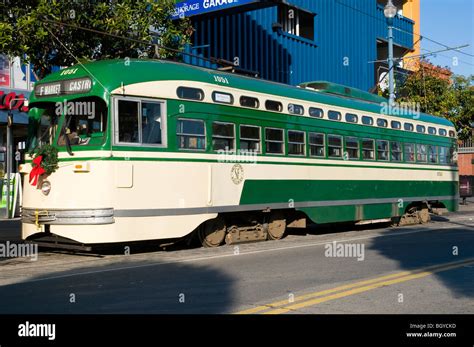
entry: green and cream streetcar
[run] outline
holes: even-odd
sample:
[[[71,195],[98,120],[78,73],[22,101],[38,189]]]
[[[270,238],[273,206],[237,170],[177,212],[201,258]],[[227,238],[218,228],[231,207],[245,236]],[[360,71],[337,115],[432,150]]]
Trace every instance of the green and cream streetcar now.
[[[196,234],[204,245],[209,246],[252,240],[282,238],[287,226],[304,226],[307,221],[319,224],[350,221],[356,222],[400,217],[407,213],[416,214],[433,207],[457,210],[458,172],[453,158],[456,142],[455,128],[448,120],[424,114],[397,114],[394,110],[382,111],[388,100],[357,90],[327,83],[310,82],[294,87],[233,74],[166,61],[110,60],[71,67],[50,75],[36,85],[30,101],[31,149],[54,148],[45,156],[32,156],[21,169],[25,175],[23,206],[23,239],[39,241],[45,236],[85,246],[96,244],[152,240],[179,239]],[[45,163],[54,163],[57,157],[57,168],[48,170]]]

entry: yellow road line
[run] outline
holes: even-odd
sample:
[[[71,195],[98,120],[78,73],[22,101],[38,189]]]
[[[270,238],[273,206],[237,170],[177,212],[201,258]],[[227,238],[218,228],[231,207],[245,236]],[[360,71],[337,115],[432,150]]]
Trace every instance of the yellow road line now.
[[[292,310],[321,303],[370,290],[393,284],[423,277],[439,272],[459,267],[470,263],[474,263],[474,258],[470,258],[462,261],[441,264],[410,271],[406,271],[357,282],[333,288],[296,297],[294,301],[291,305],[282,308],[278,308],[290,304],[289,299],[279,301],[249,309],[237,312],[237,314],[254,314],[271,309],[275,309],[264,313],[266,314],[271,313],[277,314],[280,313],[286,313]],[[332,295],[327,294],[337,293]]]

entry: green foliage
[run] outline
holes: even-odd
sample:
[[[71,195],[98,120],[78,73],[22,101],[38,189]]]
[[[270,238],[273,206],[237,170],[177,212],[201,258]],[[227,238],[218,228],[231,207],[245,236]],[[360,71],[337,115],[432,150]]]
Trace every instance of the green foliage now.
[[[45,21],[45,19],[105,32],[122,37],[158,44],[180,50],[188,42],[193,31],[188,19],[172,21],[170,17],[175,5],[175,0],[103,0],[89,1],[81,0],[73,1],[51,0],[7,0],[5,5],[0,4],[0,52],[13,56],[21,56],[25,54],[34,67],[39,79],[49,73],[52,66],[69,66],[77,63],[74,57],[82,61],[86,61],[113,58],[133,58],[146,57],[175,58],[178,54],[162,49],[156,52],[153,45],[135,42],[66,26],[59,26]],[[56,40],[55,35],[63,45]]]
[[[446,118],[455,124],[460,139],[465,139],[469,137],[471,132],[471,124],[474,120],[474,76],[465,77],[461,76],[453,76],[450,81],[431,75],[420,69],[409,76],[403,85],[399,88],[397,102],[403,102],[418,103],[422,112]]]
[[[30,154],[33,156],[33,160],[39,156],[42,156],[41,167],[45,170],[45,174],[48,175],[54,172],[58,169],[58,149],[53,146],[49,144],[45,144],[40,147],[38,147]]]

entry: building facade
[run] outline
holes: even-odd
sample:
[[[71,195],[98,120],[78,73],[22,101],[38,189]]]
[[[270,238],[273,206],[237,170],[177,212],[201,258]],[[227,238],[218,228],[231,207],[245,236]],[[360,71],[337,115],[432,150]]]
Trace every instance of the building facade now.
[[[368,91],[374,88],[387,69],[385,62],[375,62],[387,58],[387,23],[382,9],[387,0],[239,0],[192,0],[176,4],[176,16],[190,16],[195,30],[189,52],[204,58],[217,58],[233,63],[242,69],[256,72],[261,78],[294,85],[315,80],[323,80],[347,85]],[[414,20],[406,16],[405,13],[419,17],[419,0],[393,1],[400,10],[398,15],[394,20],[394,55],[400,57],[410,54],[416,54],[417,46],[414,30],[417,24]],[[187,57],[188,62],[209,67],[214,66],[211,62],[201,59]]]

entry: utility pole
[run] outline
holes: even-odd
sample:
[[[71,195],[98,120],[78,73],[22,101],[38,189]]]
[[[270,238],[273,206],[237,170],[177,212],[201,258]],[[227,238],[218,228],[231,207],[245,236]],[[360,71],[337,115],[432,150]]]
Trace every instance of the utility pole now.
[[[384,14],[387,20],[388,32],[388,58],[389,80],[389,104],[390,106],[394,105],[395,100],[394,85],[394,67],[393,44],[393,20],[397,13],[397,6],[393,5],[392,0],[388,0],[387,4],[384,8]]]

